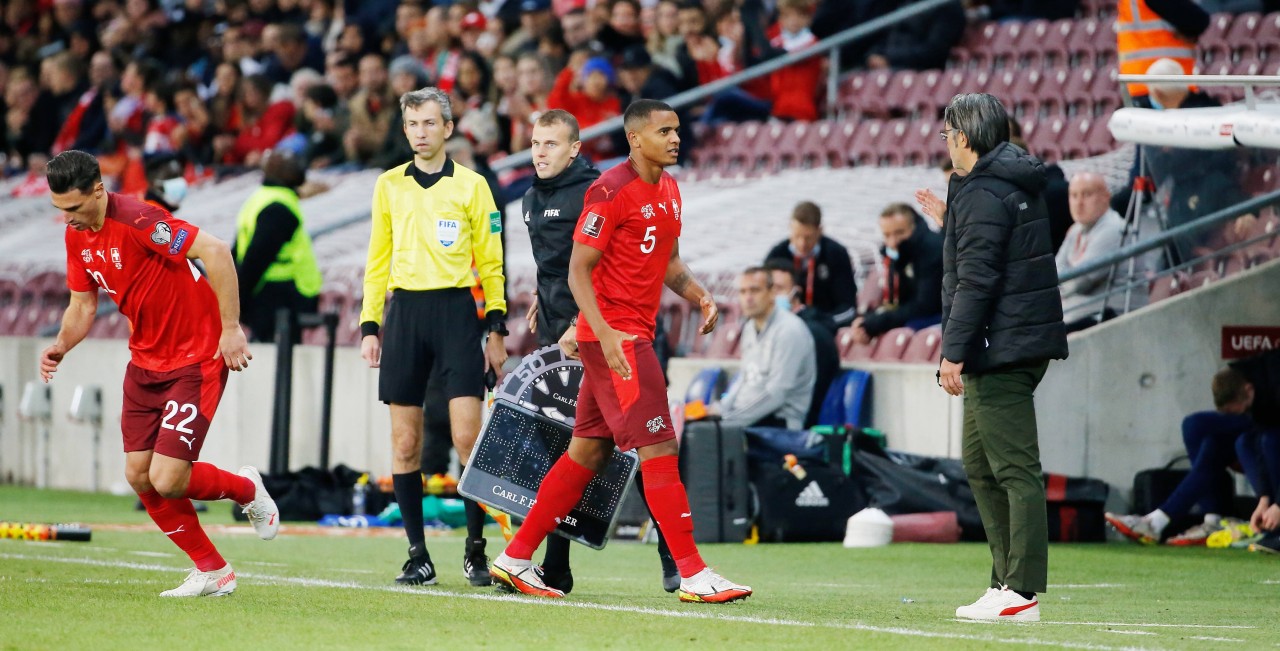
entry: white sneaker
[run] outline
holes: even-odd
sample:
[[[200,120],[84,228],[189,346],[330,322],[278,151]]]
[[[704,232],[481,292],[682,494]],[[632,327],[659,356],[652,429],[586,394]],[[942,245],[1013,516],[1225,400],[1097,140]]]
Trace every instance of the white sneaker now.
[[[245,466],[240,469],[238,474],[251,480],[255,486],[255,497],[250,503],[240,505],[262,540],[270,540],[277,536],[279,528],[279,512],[278,507],[265,488],[259,471],[251,466]]]
[[[237,587],[236,576],[231,566],[227,564],[223,568],[208,572],[202,572],[197,569],[192,570],[181,585],[173,589],[161,593],[160,597],[182,597],[223,596],[231,594]]]
[[[966,606],[962,606],[957,608],[955,613],[957,618],[975,619],[973,613],[981,612],[987,602],[994,597],[999,595],[1003,588],[996,588],[992,587],[987,589],[983,595],[973,603]]]
[[[547,586],[531,561],[514,559],[508,556],[504,552],[490,564],[489,574],[499,585],[500,589],[536,596],[551,598],[564,598],[564,593],[557,589]]]
[[[747,598],[752,594],[752,589],[748,586],[735,584],[722,577],[708,567],[691,577],[682,579],[678,592],[679,600],[686,602],[717,603],[726,603]]]
[[[1027,600],[1014,591],[1006,588],[993,595],[987,596],[970,606],[957,609],[957,616],[965,619],[991,621],[1040,622],[1040,616],[1037,599]]]

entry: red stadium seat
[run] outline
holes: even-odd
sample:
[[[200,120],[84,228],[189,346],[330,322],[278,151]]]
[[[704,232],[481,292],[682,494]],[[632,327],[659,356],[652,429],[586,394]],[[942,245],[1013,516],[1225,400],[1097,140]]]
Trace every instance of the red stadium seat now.
[[[887,121],[876,142],[876,148],[878,152],[877,164],[884,166],[902,166],[905,162],[906,154],[903,147],[904,141],[908,140],[912,134],[909,120],[902,118],[898,118]]]
[[[1270,61],[1275,59],[1277,54],[1280,54],[1280,12],[1273,12],[1262,17],[1255,33],[1254,42],[1257,47],[1257,56]]]
[[[1092,112],[1093,96],[1093,89],[1095,82],[1096,70],[1087,66],[1077,66],[1069,71],[1064,77],[1059,70],[1055,72],[1054,79],[1060,83],[1059,93],[1063,99],[1065,112],[1069,115]]]
[[[1091,118],[1092,124],[1086,135],[1086,147],[1091,157],[1114,151],[1118,146],[1108,127],[1108,119],[1104,116],[1102,117]]]
[[[916,332],[907,348],[902,352],[902,362],[938,364],[941,342],[941,326],[933,326]]]
[[[885,126],[885,121],[871,119],[861,121],[855,132],[848,140],[848,147],[846,155],[847,161],[853,165],[874,165],[878,163],[880,153],[877,147],[877,143]]]
[[[1018,55],[1017,67],[1042,68],[1046,58],[1045,54],[1040,50],[1052,25],[1050,21],[1042,19],[1034,19],[1023,23],[1015,45]]]
[[[1153,304],[1178,294],[1185,290],[1188,280],[1185,274],[1179,272],[1174,274],[1156,279],[1151,284],[1149,292],[1148,303]]]
[[[1263,15],[1256,12],[1244,12],[1236,15],[1230,29],[1226,35],[1225,40],[1233,50],[1234,58],[1239,59],[1258,56],[1259,44],[1256,39],[1258,31],[1263,22]]]
[[[1210,16],[1210,22],[1208,27],[1196,40],[1197,46],[1203,50],[1230,53],[1233,48],[1227,37],[1232,27],[1234,15],[1227,13],[1218,13]],[[1212,62],[1218,62],[1218,58],[1214,58]]]
[[[924,119],[933,119],[939,114],[939,108],[934,99],[935,90],[945,74],[943,70],[927,70],[919,73],[916,77],[908,92],[901,100],[901,109],[907,113],[917,115]]]
[[[870,343],[862,344],[854,342],[851,329],[847,327],[841,329],[837,334],[837,346],[840,352],[841,359],[845,361],[870,361],[872,357],[877,342],[874,338]]]
[[[878,362],[896,362],[901,361],[905,350],[909,345],[914,335],[914,329],[902,327],[887,331],[877,338],[877,343],[871,359]]]
[[[1002,69],[1010,69],[1019,66],[1022,51],[1020,47],[1022,35],[1025,25],[1022,21],[1008,21],[1010,22],[999,23],[992,34],[988,48],[992,55],[992,63],[995,68]]]
[[[857,297],[858,311],[861,315],[873,311],[882,304],[885,281],[881,264],[872,264],[866,277],[859,283]]]

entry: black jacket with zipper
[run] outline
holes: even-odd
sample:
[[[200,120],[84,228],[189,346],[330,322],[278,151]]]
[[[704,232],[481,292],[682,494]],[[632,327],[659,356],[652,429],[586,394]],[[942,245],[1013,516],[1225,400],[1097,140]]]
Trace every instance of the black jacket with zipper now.
[[[1023,364],[1068,357],[1068,349],[1047,209],[1042,194],[1046,186],[1044,164],[1007,141],[979,158],[969,174],[953,176],[949,186],[944,232],[942,310],[942,357],[951,362],[964,362],[963,373],[980,373]]]
[[[583,208],[585,193],[593,181],[600,176],[600,171],[592,166],[583,157],[577,157],[560,175],[547,179],[536,178],[522,199],[522,214],[529,231],[532,251],[537,266],[538,316],[537,338],[540,346],[555,344],[567,329],[572,318],[578,314],[578,308],[569,288],[568,277],[574,232]]]

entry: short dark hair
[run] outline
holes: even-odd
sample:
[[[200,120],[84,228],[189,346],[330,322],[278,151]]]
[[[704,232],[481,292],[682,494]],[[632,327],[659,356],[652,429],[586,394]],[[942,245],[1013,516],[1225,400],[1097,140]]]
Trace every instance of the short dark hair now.
[[[741,275],[746,276],[756,274],[764,274],[765,280],[766,288],[770,289],[773,287],[772,272],[770,269],[764,266],[751,266],[744,270]]]
[[[896,215],[907,217],[914,222],[915,219],[919,218],[919,215],[912,206],[903,202],[895,202],[887,205],[880,213],[880,218]]]
[[[101,173],[98,161],[90,154],[77,150],[67,150],[50,159],[46,166],[46,174],[49,187],[52,193],[60,194],[68,192],[74,189],[84,193],[91,192],[96,184],[101,182]]]
[[[545,127],[552,126],[556,124],[563,124],[569,127],[569,143],[578,142],[580,138],[580,126],[578,120],[569,112],[562,109],[552,109],[541,114],[535,122],[536,125]]]
[[[327,84],[321,83],[308,87],[305,93],[305,98],[315,104],[318,108],[326,110],[332,110],[338,105],[339,99],[335,90]]]
[[[794,207],[791,219],[800,224],[812,227],[821,227],[821,209],[814,203],[810,201],[802,201]]]
[[[1250,384],[1245,376],[1235,369],[1228,367],[1222,369],[1215,374],[1212,381],[1212,391],[1215,407],[1220,409],[1243,398],[1246,387]]]
[[[624,114],[624,128],[626,132],[639,131],[649,120],[651,115],[656,112],[675,112],[669,104],[658,100],[648,99],[639,99],[632,102],[627,108]]]
[[[772,271],[782,271],[790,274],[794,274],[794,266],[793,261],[780,257],[774,257],[765,261],[763,268]]]
[[[944,123],[965,134],[971,149],[980,157],[993,150],[1002,143],[1010,139],[1009,115],[999,99],[987,93],[957,94],[944,110]]]

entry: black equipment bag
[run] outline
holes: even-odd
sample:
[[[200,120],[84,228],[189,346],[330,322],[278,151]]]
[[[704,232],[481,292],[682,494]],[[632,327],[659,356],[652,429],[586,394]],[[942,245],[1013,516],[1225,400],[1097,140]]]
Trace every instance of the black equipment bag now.
[[[694,538],[696,542],[741,542],[746,539],[750,524],[751,514],[746,462],[746,446],[744,432],[741,428],[722,428],[718,418],[686,423],[681,441],[680,472],[688,494],[694,526]]]

